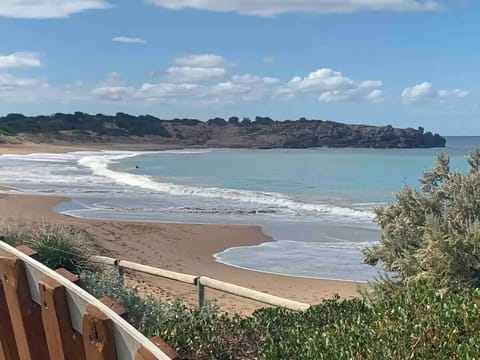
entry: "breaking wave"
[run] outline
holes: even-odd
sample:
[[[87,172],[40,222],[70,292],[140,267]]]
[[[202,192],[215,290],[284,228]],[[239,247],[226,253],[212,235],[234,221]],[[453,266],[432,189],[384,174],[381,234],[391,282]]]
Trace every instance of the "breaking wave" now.
[[[326,214],[351,218],[362,220],[369,220],[373,219],[373,214],[368,211],[357,210],[345,207],[326,204],[311,204],[298,201],[281,193],[244,190],[212,187],[203,187],[187,186],[164,182],[157,182],[150,176],[133,174],[111,170],[108,166],[116,161],[127,158],[139,155],[139,152],[125,152],[123,153],[108,153],[100,155],[84,156],[78,160],[78,164],[89,168],[93,174],[110,180],[117,184],[121,184],[176,196],[191,196],[203,198],[220,199],[280,209],[289,210],[297,213]]]

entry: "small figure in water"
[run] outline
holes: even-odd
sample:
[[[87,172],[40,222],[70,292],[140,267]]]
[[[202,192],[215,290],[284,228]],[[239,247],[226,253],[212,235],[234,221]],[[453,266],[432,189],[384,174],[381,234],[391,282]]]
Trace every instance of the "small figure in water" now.
[[[139,169],[139,165],[136,165],[136,169]]]

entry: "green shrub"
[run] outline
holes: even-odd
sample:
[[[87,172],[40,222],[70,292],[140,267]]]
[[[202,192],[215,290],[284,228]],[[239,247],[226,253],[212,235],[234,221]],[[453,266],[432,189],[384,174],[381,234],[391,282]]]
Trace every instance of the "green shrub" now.
[[[376,209],[376,218],[383,231],[380,243],[365,250],[365,261],[373,265],[380,261],[388,272],[395,274],[394,280],[401,285],[430,282],[439,288],[446,287],[453,290],[458,290],[466,287],[480,287],[480,149],[471,153],[467,160],[471,168],[467,173],[451,172],[448,157],[442,154],[438,156],[434,170],[425,172],[421,180],[422,186],[419,191],[407,186],[397,194],[395,202],[388,206]]]
[[[122,277],[115,271],[109,272],[85,273],[81,276],[85,289],[96,297],[108,296],[126,309],[130,323],[148,337],[159,335],[179,351],[184,359],[236,359],[238,354],[257,352],[257,348],[251,345],[250,333],[245,328],[246,321],[237,315],[232,317],[220,313],[218,308],[213,302],[207,302],[203,309],[190,308],[178,301],[167,303],[151,297],[142,297],[136,294],[132,289],[125,285]]]
[[[326,301],[303,312],[294,312],[282,309],[259,309],[251,317],[223,314],[212,304],[201,310],[186,307],[179,302],[163,303],[154,299],[140,297],[123,284],[122,278],[113,272],[100,274],[88,274],[83,278],[88,290],[98,297],[106,295],[123,304],[126,308],[131,322],[147,336],[159,335],[178,350],[182,359],[264,359],[268,360],[287,359],[309,360],[326,359],[474,359],[480,357],[480,290],[468,290],[458,293],[442,293],[429,286],[411,286],[397,291],[389,298],[384,298],[368,306],[362,299],[344,300],[337,298]]]

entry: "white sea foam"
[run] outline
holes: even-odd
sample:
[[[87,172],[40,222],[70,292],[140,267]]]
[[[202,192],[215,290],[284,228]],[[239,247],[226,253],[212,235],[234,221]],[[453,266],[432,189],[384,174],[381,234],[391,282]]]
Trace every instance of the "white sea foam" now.
[[[170,183],[157,182],[151,176],[133,174],[111,170],[108,166],[112,163],[119,160],[139,155],[141,153],[135,152],[109,152],[98,155],[90,155],[82,157],[78,160],[78,164],[90,168],[93,174],[110,180],[116,183],[150,190],[176,196],[193,196],[197,197],[229,200],[239,202],[287,209],[302,213],[314,213],[327,214],[364,220],[371,220],[373,216],[372,212],[352,209],[350,208],[326,204],[311,204],[298,201],[280,193],[230,189],[226,188],[186,186]]]
[[[212,152],[214,150],[206,149],[201,149],[195,150],[167,150],[160,152],[163,154],[203,154]]]

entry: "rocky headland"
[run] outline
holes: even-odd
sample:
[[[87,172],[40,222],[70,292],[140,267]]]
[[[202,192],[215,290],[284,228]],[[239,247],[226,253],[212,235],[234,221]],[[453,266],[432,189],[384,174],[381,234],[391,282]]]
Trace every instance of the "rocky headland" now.
[[[253,121],[247,118],[241,120],[234,116],[227,120],[220,118],[211,119],[205,122],[195,119],[182,119],[164,120],[148,115],[135,116],[121,113],[112,116],[100,114],[93,115],[77,112],[73,114],[56,114],[48,116],[25,116],[21,114],[10,114],[0,118],[0,142],[17,141],[24,139],[43,142],[60,141],[79,143],[138,143],[176,147],[275,148],[353,147],[358,148],[421,148],[444,147],[447,141],[440,135],[427,132],[422,128],[395,128],[391,126],[350,125],[331,121],[301,119],[297,120],[275,121],[267,117],[256,117]]]

